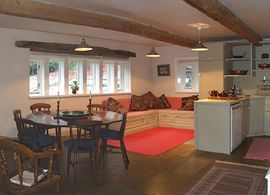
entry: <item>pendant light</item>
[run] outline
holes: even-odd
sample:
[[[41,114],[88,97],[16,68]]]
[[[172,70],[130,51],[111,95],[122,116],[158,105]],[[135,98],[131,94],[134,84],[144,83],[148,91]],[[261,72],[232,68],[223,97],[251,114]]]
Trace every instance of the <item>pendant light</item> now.
[[[203,28],[199,25],[197,25],[197,29],[199,33],[199,39],[196,45],[195,45],[190,49],[193,51],[200,51],[198,52],[202,51],[206,51],[209,49],[207,47],[203,45],[201,40],[200,33],[202,29]]]
[[[146,57],[150,57],[155,58],[156,57],[160,57],[160,55],[156,52],[154,48],[152,48],[150,52],[146,55]]]
[[[90,51],[94,49],[92,48],[86,43],[84,38],[83,37],[81,43],[73,50],[81,52],[82,50],[82,52],[86,51]]]

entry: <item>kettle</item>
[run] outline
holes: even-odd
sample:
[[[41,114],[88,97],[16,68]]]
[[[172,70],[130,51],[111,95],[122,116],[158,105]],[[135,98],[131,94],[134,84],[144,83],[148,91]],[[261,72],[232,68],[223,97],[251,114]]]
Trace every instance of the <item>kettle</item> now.
[[[211,96],[218,96],[218,91],[214,89],[210,91],[207,93]]]

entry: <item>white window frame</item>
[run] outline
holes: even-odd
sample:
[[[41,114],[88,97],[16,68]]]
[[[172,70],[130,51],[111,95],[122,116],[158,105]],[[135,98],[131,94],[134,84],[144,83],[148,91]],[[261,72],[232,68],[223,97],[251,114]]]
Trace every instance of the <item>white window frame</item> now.
[[[196,94],[199,93],[199,63],[198,58],[188,57],[184,58],[176,58],[175,61],[175,67],[174,65],[175,73],[175,92],[184,93],[192,93]],[[180,66],[185,66],[183,65],[188,65],[192,66],[192,88],[190,89],[184,89],[181,85],[182,80],[181,79],[182,75],[180,73],[179,75],[179,70],[178,70]]]
[[[42,85],[40,89],[40,95],[31,94],[29,89],[29,97],[33,98],[38,97],[55,97],[55,95],[49,95],[49,71],[48,64],[49,60],[59,60],[64,61],[63,67],[59,67],[60,77],[60,92],[59,90],[61,96],[75,96],[70,94],[69,93],[69,61],[79,61],[83,63],[78,66],[79,75],[79,79],[78,81],[80,85],[79,93],[76,96],[85,95],[89,95],[89,91],[87,91],[87,65],[93,63],[98,64],[95,68],[95,73],[94,86],[95,90],[90,92],[97,95],[102,94],[126,94],[130,93],[131,89],[131,67],[129,59],[125,60],[111,59],[98,58],[81,56],[81,57],[69,55],[59,55],[44,53],[35,52],[30,54],[29,61],[32,59],[37,60],[43,60],[44,64],[41,68],[41,73],[38,77],[41,81]],[[109,75],[108,76],[112,79],[107,82],[110,84],[110,91],[102,91],[102,66],[105,64],[113,64],[113,67],[110,67]],[[123,71],[120,76],[121,80],[122,90],[117,91],[117,66],[118,64],[123,67]]]

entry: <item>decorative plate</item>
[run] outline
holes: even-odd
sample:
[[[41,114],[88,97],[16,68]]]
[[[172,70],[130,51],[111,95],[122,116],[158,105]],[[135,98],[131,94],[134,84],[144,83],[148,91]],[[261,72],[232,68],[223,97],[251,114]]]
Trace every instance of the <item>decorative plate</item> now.
[[[65,112],[60,112],[60,116],[63,118],[70,119],[78,119],[87,117],[89,114],[88,112],[82,111],[63,111]]]

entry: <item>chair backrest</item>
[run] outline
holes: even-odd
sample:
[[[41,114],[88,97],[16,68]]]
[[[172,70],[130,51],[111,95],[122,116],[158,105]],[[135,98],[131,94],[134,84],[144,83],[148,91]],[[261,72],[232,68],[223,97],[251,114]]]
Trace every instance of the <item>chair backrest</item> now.
[[[32,105],[31,104],[30,108],[32,112],[32,113],[37,112],[42,112],[49,113],[50,111],[51,105],[46,103],[36,103]]]
[[[121,124],[119,133],[121,137],[124,137],[124,134],[126,127],[127,113],[125,113],[123,114],[122,123]]]
[[[6,138],[1,138],[0,141],[0,182],[1,190],[5,191],[11,194],[20,194],[30,192],[34,192],[39,190],[41,185],[55,184],[56,180],[60,181],[60,176],[57,176],[58,179],[53,175],[53,162],[55,154],[60,153],[56,150],[50,150],[42,153],[38,153],[34,152],[30,149],[24,145]],[[29,187],[23,186],[23,172],[27,170],[33,172],[33,185]],[[44,168],[48,170],[47,175],[42,181],[43,182],[38,182],[38,178],[41,174],[41,167],[39,167],[39,161],[42,159],[46,159],[47,164],[48,165]],[[11,182],[9,179],[17,175],[18,184],[16,185]],[[30,164],[32,170],[28,169]],[[26,163],[29,163],[27,167]]]
[[[19,141],[31,148],[35,150],[40,150],[39,143],[39,134],[42,134],[43,128],[32,121],[21,117],[20,118],[16,117],[14,117],[15,122],[16,122],[18,133],[18,135]]]
[[[91,105],[87,105],[88,111],[91,111],[91,113],[100,113],[104,112],[104,108],[102,104],[89,104]]]

